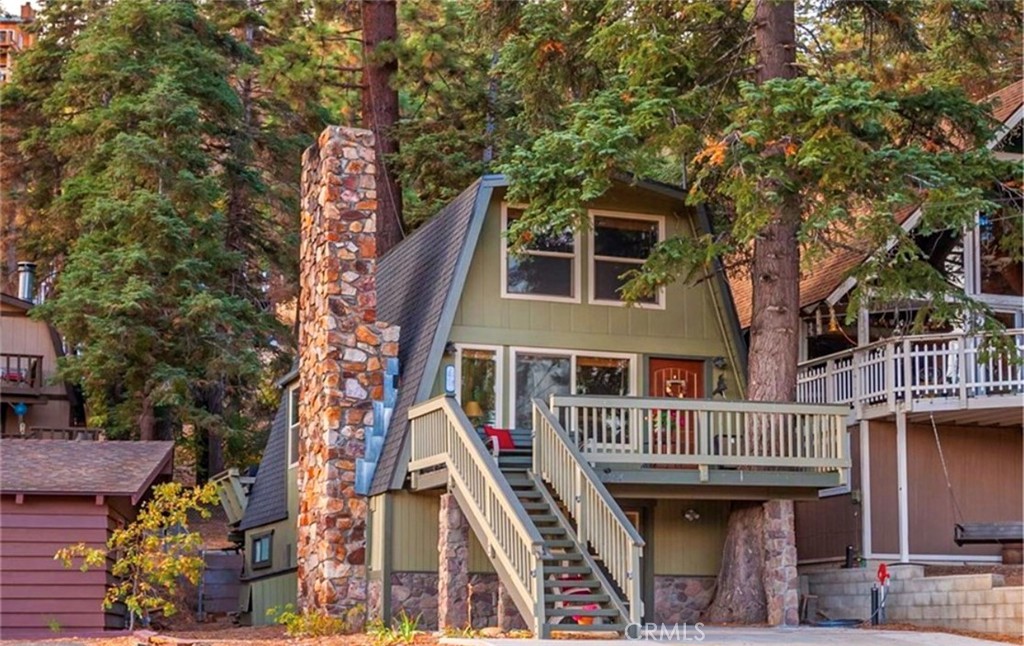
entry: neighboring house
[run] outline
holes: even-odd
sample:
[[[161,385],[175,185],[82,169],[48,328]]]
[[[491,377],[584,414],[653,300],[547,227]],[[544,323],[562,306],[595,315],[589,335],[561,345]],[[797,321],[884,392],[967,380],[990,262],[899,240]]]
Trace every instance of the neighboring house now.
[[[26,2],[21,6],[19,15],[0,13],[0,83],[6,83],[12,80],[15,61],[18,55],[34,43],[35,35],[29,29],[35,18],[35,11],[30,3]]]
[[[63,355],[62,342],[56,331],[45,322],[28,317],[33,304],[33,279],[34,266],[30,263],[19,263],[20,291],[19,297],[0,293],[0,417],[0,437],[27,436],[73,439],[84,434],[95,438],[100,432],[95,429],[86,429],[84,407],[79,393],[69,385],[55,380],[58,358]]]
[[[66,568],[53,557],[60,548],[83,542],[93,547],[104,547],[111,531],[131,522],[154,483],[171,479],[173,442],[130,442],[5,438],[0,440],[0,593],[0,639],[56,637],[63,633],[78,636],[125,627],[123,607],[104,610],[102,603],[112,577],[106,569],[83,571]]]
[[[392,618],[403,610],[429,628],[435,623],[490,625],[518,612],[528,627],[543,635],[555,624],[597,622],[620,631],[626,621],[692,622],[709,602],[720,565],[730,502],[817,497],[819,490],[845,484],[849,465],[843,408],[745,402],[745,348],[727,284],[719,271],[694,285],[675,283],[639,305],[628,306],[619,299],[620,274],[641,264],[656,243],[670,236],[694,236],[708,229],[706,214],[685,204],[685,192],[653,182],[619,182],[590,205],[590,230],[536,236],[522,257],[508,253],[504,230],[522,209],[505,201],[505,177],[484,176],[377,263],[376,296],[362,318],[400,325],[398,398],[377,460],[371,460],[366,549],[345,563],[366,568],[370,612]],[[282,401],[258,476],[247,499],[241,482],[225,475],[225,490],[236,491],[252,597],[242,597],[253,623],[264,623],[264,607],[295,600],[295,526],[314,491],[296,491],[299,457],[298,379],[284,379]],[[466,620],[452,618],[445,606],[453,553],[468,558],[472,595]],[[468,519],[469,545],[449,531],[452,495]],[[349,549],[344,532],[358,545],[363,531],[339,524],[337,543]]]
[[[239,605],[242,622],[260,625],[272,622],[266,611],[296,602],[297,581],[296,576],[297,470],[298,388],[296,369],[278,381],[282,396],[255,479],[241,476],[234,469],[219,475],[214,480],[220,487],[221,501],[226,511],[232,539],[243,549],[244,559],[240,578],[242,586]]]
[[[842,560],[848,545],[867,558],[891,561],[1000,561],[1002,548],[998,543],[957,545],[953,538],[955,524],[1023,522],[1024,482],[1021,457],[1024,446],[1024,370],[1014,357],[989,357],[981,350],[982,338],[966,329],[936,329],[920,335],[904,334],[925,302],[902,302],[881,310],[856,312],[856,326],[843,325],[854,281],[847,277],[868,255],[845,249],[818,263],[801,281],[802,339],[798,399],[803,402],[850,404],[853,468],[850,484],[825,493],[827,499],[797,505],[797,542],[802,563]],[[990,307],[1007,328],[1006,333],[1019,361],[1024,350],[1024,268],[1014,252],[1000,243],[1006,232],[1021,226],[1023,201],[1018,188],[1000,187],[1004,208],[998,213],[978,215],[975,227],[927,234],[915,233],[920,211],[912,206],[896,216],[936,267],[942,268],[951,282]],[[989,146],[1003,159],[1022,162],[1022,82],[1018,82],[989,97],[994,103],[994,115],[1003,125]],[[750,279],[732,282],[742,326],[750,324]]]

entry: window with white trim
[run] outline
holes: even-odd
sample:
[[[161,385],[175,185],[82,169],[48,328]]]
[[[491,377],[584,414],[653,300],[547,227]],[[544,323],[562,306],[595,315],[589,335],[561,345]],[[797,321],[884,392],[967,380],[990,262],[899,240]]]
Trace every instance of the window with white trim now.
[[[289,390],[288,403],[288,418],[287,420],[289,429],[288,436],[289,465],[294,466],[298,464],[299,458],[299,388],[296,386]]]
[[[251,561],[253,569],[270,567],[272,563],[272,546],[273,532],[269,532],[264,534],[254,536],[252,540],[252,557]]]
[[[639,269],[660,241],[664,239],[664,218],[656,216],[629,215],[593,212],[590,252],[591,269],[590,302],[605,304],[623,304],[621,289],[628,279],[623,276],[629,271]],[[664,290],[659,289],[654,294],[637,300],[638,306],[661,307],[664,301]]]
[[[459,401],[470,420],[476,427],[485,424],[497,425],[501,423],[502,373],[502,348],[494,346],[458,346],[458,385]]]
[[[634,393],[635,355],[580,352],[539,349],[513,349],[514,424],[515,428],[530,428],[532,424],[532,399],[537,398],[547,401],[548,396],[571,393],[616,396],[626,396]]]
[[[523,298],[575,302],[579,302],[578,287],[579,280],[578,255],[578,238],[572,230],[559,232],[528,233],[529,239],[519,252],[510,252],[511,241],[505,240],[503,246],[503,296],[509,298]],[[525,208],[502,204],[502,230],[507,231],[510,225],[523,215]]]

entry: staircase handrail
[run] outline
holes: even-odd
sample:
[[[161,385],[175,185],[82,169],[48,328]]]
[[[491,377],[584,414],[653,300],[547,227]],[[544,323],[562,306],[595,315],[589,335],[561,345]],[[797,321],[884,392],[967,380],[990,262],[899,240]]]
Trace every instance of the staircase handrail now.
[[[533,471],[549,483],[576,522],[578,540],[584,548],[589,543],[625,596],[629,607],[629,622],[638,624],[642,622],[643,608],[640,563],[645,542],[548,407],[541,399],[533,399],[534,425]]]
[[[410,469],[430,464],[445,464],[452,482],[469,504],[462,512],[474,515],[486,535],[486,545],[512,576],[521,598],[532,600],[534,629],[539,631],[543,616],[544,583],[543,578],[543,539],[529,518],[526,511],[465,414],[453,397],[444,395],[412,407],[409,412],[411,447]]]

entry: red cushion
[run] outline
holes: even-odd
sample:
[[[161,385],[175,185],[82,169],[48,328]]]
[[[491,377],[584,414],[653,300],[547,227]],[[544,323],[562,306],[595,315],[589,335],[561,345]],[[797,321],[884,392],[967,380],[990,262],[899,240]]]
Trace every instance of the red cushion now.
[[[508,429],[499,429],[489,425],[485,425],[484,430],[486,435],[497,439],[499,449],[504,449],[508,450],[516,448],[510,432]]]

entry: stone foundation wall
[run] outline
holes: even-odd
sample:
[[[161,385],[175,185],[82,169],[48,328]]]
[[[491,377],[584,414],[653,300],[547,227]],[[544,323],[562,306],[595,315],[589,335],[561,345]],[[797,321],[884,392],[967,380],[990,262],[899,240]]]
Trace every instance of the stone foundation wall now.
[[[382,398],[385,359],[397,356],[399,329],[376,319],[376,198],[373,133],[363,130],[330,126],[303,155],[299,309],[300,446],[297,557],[300,607],[346,617],[353,627],[360,630],[367,600],[366,540],[367,500],[354,491],[356,460],[364,455],[365,437],[373,422],[372,401]]]
[[[787,500],[770,500],[764,504],[765,521],[764,530],[765,569],[763,582],[766,595],[769,625],[799,625],[799,578],[797,562],[794,510],[794,502]]]
[[[498,607],[499,579],[496,573],[470,574],[469,580],[470,592],[470,619],[473,628],[478,629],[493,626],[498,626]]]
[[[410,617],[420,616],[419,626],[420,630],[438,630],[438,574],[431,572],[396,572],[391,574],[392,614],[395,618],[403,611]],[[478,629],[497,625],[498,577],[494,573],[470,574],[469,583],[471,591],[470,611],[473,628]]]
[[[653,622],[660,624],[672,624],[695,623],[700,620],[700,615],[712,601],[716,577],[657,575],[655,579],[655,604]]]
[[[409,617],[420,617],[419,628],[423,630],[437,630],[438,626],[438,574],[431,572],[395,572],[391,574],[392,617],[398,617],[403,610]]]

